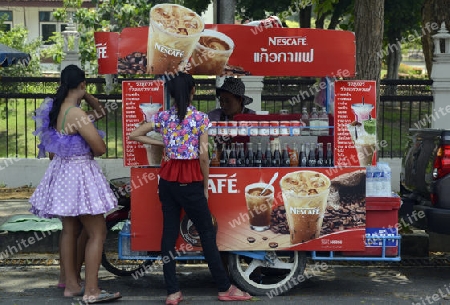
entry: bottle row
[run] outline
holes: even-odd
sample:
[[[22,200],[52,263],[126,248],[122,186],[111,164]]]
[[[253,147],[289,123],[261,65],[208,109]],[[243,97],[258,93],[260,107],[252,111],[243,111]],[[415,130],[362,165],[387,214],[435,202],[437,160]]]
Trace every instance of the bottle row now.
[[[248,142],[244,150],[244,143],[231,143],[230,147],[219,150],[215,142],[211,155],[210,162],[211,167],[334,167],[333,154],[331,143],[326,143],[326,151],[323,143],[302,143],[299,150],[296,142],[290,148],[287,143],[282,144],[284,148],[280,149],[280,143],[276,142],[268,143],[263,153],[261,142],[257,144],[256,151],[253,150],[253,143]]]
[[[308,113],[305,106],[302,110],[302,114],[300,120],[285,120],[277,121],[273,120],[269,121],[212,121],[211,126],[208,130],[208,135],[213,136],[253,136],[288,136],[311,135],[315,136],[326,135],[330,135],[330,129],[334,128],[331,126],[328,114],[323,107],[319,112],[316,107],[312,107],[311,113]]]

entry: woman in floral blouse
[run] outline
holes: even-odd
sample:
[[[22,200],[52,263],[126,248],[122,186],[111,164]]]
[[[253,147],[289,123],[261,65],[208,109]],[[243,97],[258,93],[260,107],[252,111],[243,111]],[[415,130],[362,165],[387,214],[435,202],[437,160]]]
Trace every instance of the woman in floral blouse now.
[[[195,82],[191,75],[180,72],[167,81],[166,85],[173,101],[172,107],[153,116],[150,122],[144,123],[129,135],[129,139],[137,141],[144,144],[163,145],[165,149],[166,162],[162,162],[159,174],[159,197],[162,205],[163,217],[163,232],[161,244],[162,257],[172,258],[175,253],[175,245],[179,232],[181,209],[184,210],[196,228],[200,236],[203,252],[211,273],[218,287],[219,292],[218,296],[219,300],[226,301],[247,300],[252,298],[249,294],[240,290],[230,283],[228,275],[223,266],[216,242],[216,235],[207,201],[208,195],[209,162],[208,151],[208,135],[207,130],[210,125],[208,115],[197,110],[191,104],[195,91]],[[171,259],[163,267],[165,281],[167,292],[166,304],[179,304],[183,299],[176,276],[176,261]],[[162,134],[163,142],[159,141],[146,136],[152,129]]]

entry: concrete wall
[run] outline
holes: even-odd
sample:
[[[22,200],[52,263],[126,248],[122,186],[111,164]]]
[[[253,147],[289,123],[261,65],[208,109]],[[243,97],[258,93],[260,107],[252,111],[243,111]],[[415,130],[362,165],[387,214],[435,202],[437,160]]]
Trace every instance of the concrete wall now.
[[[12,159],[0,158],[0,185],[5,185],[8,187],[17,187],[27,185],[36,186],[44,174],[49,162],[49,159]],[[108,179],[111,179],[130,176],[130,169],[123,166],[123,159],[97,159],[104,173]],[[380,159],[380,161],[387,162],[390,166],[392,170],[392,190],[398,193],[400,186],[400,179],[401,161],[400,157],[395,159]]]

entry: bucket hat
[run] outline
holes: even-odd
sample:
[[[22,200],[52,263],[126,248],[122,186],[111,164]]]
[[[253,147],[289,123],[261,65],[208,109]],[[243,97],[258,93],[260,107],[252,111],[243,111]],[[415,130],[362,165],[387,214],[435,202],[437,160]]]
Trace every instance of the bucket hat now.
[[[221,91],[225,91],[233,94],[234,95],[242,97],[244,105],[247,105],[253,102],[253,99],[245,95],[245,85],[241,79],[232,77],[227,77],[229,78],[226,78],[223,84],[220,88],[216,88],[216,96],[219,96]]]

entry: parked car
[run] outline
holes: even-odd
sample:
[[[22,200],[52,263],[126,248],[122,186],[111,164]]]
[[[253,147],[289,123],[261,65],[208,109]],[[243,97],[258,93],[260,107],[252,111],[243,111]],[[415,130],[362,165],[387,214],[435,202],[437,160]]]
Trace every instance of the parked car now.
[[[403,160],[401,176],[401,186],[402,200],[406,208],[410,207],[409,211],[402,215],[403,221],[408,222],[414,226],[427,231],[442,234],[450,234],[450,130],[432,129],[410,129],[410,140]]]

